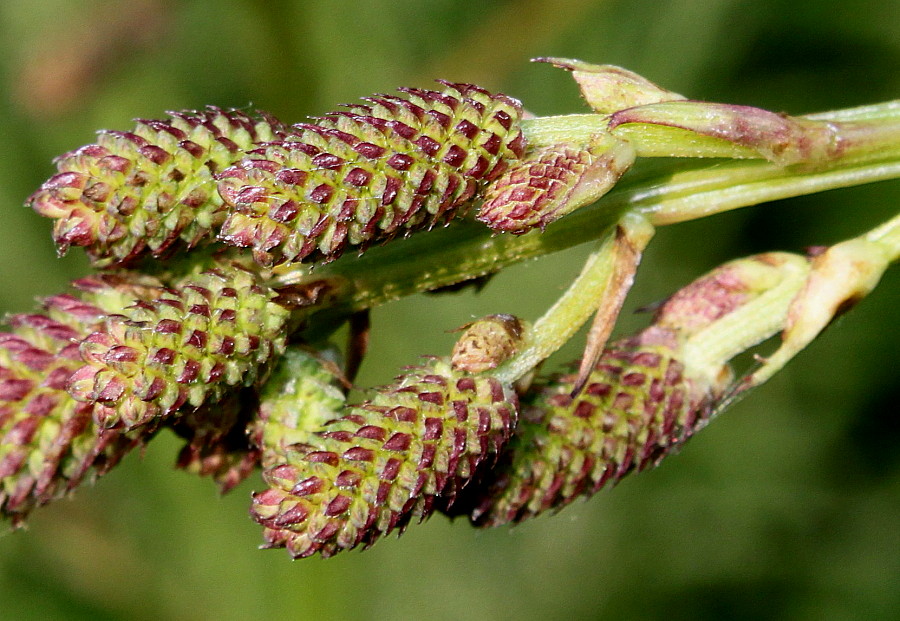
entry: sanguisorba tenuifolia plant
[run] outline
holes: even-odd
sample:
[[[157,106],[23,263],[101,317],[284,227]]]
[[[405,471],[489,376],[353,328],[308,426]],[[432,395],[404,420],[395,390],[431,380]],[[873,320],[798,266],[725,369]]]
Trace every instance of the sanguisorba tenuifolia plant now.
[[[27,200],[38,213],[51,218],[58,251],[82,246],[96,271],[30,313],[10,316],[0,342],[0,512],[16,526],[33,510],[103,473],[167,426],[186,441],[177,463],[230,489],[259,467],[263,486],[252,494],[250,514],[263,528],[264,547],[285,547],[293,557],[327,556],[374,541],[438,512],[484,526],[509,524],[552,510],[656,464],[679,448],[737,397],[769,378],[844,310],[875,288],[881,275],[900,255],[900,215],[858,237],[805,256],[776,252],[730,261],[671,294],[643,331],[606,343],[655,227],[788,196],[900,176],[900,106],[892,103],[795,118],[751,107],[691,101],[623,69],[563,59],[543,59],[572,73],[592,113],[530,118],[516,99],[467,84],[442,82],[439,90],[401,89],[397,95],[376,95],[310,122],[288,125],[266,114],[219,110],[170,113],[167,120],[140,120],[132,131],[101,131],[97,141],[58,158],[58,171]],[[465,325],[452,352],[426,358],[355,403],[346,396],[367,343],[367,309],[402,296],[474,280],[522,260],[590,241],[597,244],[577,278],[545,315],[531,321],[495,314]],[[539,367],[594,314],[583,356],[567,373],[543,373]],[[780,332],[781,347],[750,370],[732,371],[730,360]],[[658,176],[630,179],[627,174],[637,159],[670,157]],[[352,335],[343,352],[328,340],[346,322]]]

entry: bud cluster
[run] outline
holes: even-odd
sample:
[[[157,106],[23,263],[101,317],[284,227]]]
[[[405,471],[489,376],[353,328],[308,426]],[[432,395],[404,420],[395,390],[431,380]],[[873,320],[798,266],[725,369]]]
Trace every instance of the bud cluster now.
[[[453,238],[421,264],[409,252],[317,267],[284,263],[324,261],[461,217],[477,204],[476,219],[494,231],[518,235],[541,228],[605,194],[640,156],[765,158],[779,165],[828,163],[861,143],[867,125],[786,117],[758,109],[690,101],[619,68],[563,59],[544,59],[571,71],[595,114],[525,120],[520,101],[468,84],[441,82],[442,90],[400,89],[400,95],[378,95],[291,128],[270,117],[216,109],[170,114],[169,120],[139,120],[133,132],[101,131],[97,142],[58,158],[58,172],[28,199],[34,210],[55,220],[53,234],[60,251],[82,245],[100,274],[74,282],[76,293],[47,297],[39,312],[9,317],[9,332],[0,333],[0,513],[19,525],[32,508],[68,493],[91,474],[101,474],[166,426],[185,440],[177,466],[212,479],[228,492],[261,465],[266,489],[252,495],[251,515],[264,529],[265,548],[285,547],[293,557],[326,556],[364,545],[436,512],[467,516],[475,525],[506,525],[558,508],[653,465],[677,450],[736,394],[767,379],[822,330],[837,313],[868,293],[900,251],[900,219],[863,237],[836,245],[815,259],[774,252],[727,263],[680,290],[659,306],[648,329],[606,345],[654,225],[695,217],[702,176],[682,178],[685,192],[633,193],[595,213],[605,233],[577,280],[534,326],[511,315],[492,315],[465,325],[450,358],[429,358],[357,404],[348,404],[347,391],[368,343],[369,308],[386,299],[488,273],[512,261],[565,246],[555,234],[531,244]],[[567,340],[594,313],[579,371],[534,378],[538,366]],[[751,375],[733,384],[729,360],[784,329],[781,348]],[[344,323],[350,323],[345,370],[332,349],[314,347]]]
[[[250,514],[265,527],[264,536],[268,547],[286,547],[294,557],[305,557],[317,553],[327,556],[360,545],[368,545],[397,528],[401,530],[414,518],[423,519],[433,512],[436,499],[447,502],[469,481],[479,464],[495,457],[508,438],[516,424],[517,399],[513,390],[494,379],[455,372],[446,361],[437,358],[424,367],[411,370],[388,386],[380,388],[371,401],[342,409],[341,416],[303,442],[291,446],[283,463],[268,468],[263,475],[270,488],[254,495]]]
[[[444,91],[402,89],[408,98],[384,95],[367,98],[367,105],[358,104],[326,116],[315,123],[294,125],[292,134],[282,141],[262,145],[220,175],[219,191],[231,209],[219,235],[225,243],[252,248],[257,259],[264,264],[298,261],[310,256],[337,258],[347,246],[361,246],[432,225],[458,215],[508,164],[524,155],[525,141],[518,124],[522,113],[520,102],[503,95],[495,95],[473,85],[444,82]]]
[[[256,143],[284,136],[285,126],[267,114],[257,118],[235,110],[227,111],[212,107],[203,111],[170,113],[170,120],[139,120],[133,132],[103,131],[98,134],[99,141],[57,158],[58,173],[47,181],[28,199],[31,206],[42,215],[56,219],[53,236],[61,252],[72,245],[84,246],[94,263],[100,266],[125,263],[144,253],[161,256],[177,244],[190,249],[224,221],[222,201],[216,189],[215,175],[239,159]]]

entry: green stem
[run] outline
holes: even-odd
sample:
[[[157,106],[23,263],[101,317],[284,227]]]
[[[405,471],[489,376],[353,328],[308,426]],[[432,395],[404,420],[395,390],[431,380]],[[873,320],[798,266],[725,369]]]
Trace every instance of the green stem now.
[[[900,213],[898,215],[867,233],[864,237],[867,241],[873,242],[882,246],[887,251],[889,262],[894,262],[900,259]]]
[[[807,125],[814,131],[817,125],[829,133],[838,154],[830,161],[856,159],[881,159],[885,158],[884,148],[895,153],[900,149],[900,101],[844,110],[794,117],[798,121]],[[740,145],[720,137],[705,135],[675,126],[651,123],[626,123],[615,128],[612,134],[631,143],[638,157],[680,157],[703,158],[758,159],[764,158],[757,149]],[[565,142],[586,143],[594,134],[609,133],[609,115],[595,114],[576,114],[533,118],[522,122],[523,132],[531,145],[540,146]],[[703,104],[692,102],[668,102],[676,104],[689,104],[700,110]],[[761,110],[764,115],[775,116]]]
[[[564,344],[585,322],[596,308],[597,302],[608,285],[613,267],[613,254],[615,231],[610,231],[597,249],[590,254],[580,274],[561,297],[557,301],[533,326],[529,332],[526,347],[518,354],[495,370],[490,373],[502,382],[510,383],[519,379]]]
[[[614,275],[620,254],[616,230],[610,230],[605,236],[599,247],[589,257],[580,274],[560,298],[531,328],[524,350],[490,373],[502,382],[510,383],[518,380],[569,341],[591,315],[610,296],[609,285]],[[639,256],[653,235],[653,229],[643,217],[627,214],[619,223],[626,241]]]
[[[891,179],[900,178],[900,153],[896,153],[891,160],[858,164],[852,161],[835,163],[831,169],[817,172],[804,172],[796,167],[783,168],[763,162],[744,162],[672,174],[664,185],[649,189],[645,193],[634,191],[624,198],[649,217],[654,225],[660,226],[692,220],[743,207],[776,200]]]
[[[785,317],[781,347],[765,360],[764,364],[742,382],[742,388],[756,386],[766,381],[817,337],[836,316],[869,294],[878,284],[885,271],[900,252],[900,214],[889,221],[858,237],[836,244],[811,261],[811,273],[802,288],[791,301]]]
[[[738,146],[724,140],[701,135],[675,128],[642,124],[634,128],[626,126],[616,129],[615,136],[631,143],[638,157],[715,157],[749,159],[760,158],[759,153],[751,149]],[[523,131],[528,140],[529,145],[538,147],[568,142],[577,143],[587,143],[593,135],[609,133],[608,126],[609,116],[598,114],[578,114],[534,118],[523,121]]]

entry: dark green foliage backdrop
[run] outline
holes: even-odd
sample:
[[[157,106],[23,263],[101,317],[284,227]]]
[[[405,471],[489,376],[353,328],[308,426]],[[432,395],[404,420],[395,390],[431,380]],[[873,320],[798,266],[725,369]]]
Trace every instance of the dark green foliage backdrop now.
[[[261,485],[255,477],[221,500],[210,483],[172,469],[178,442],[167,433],[96,485],[34,515],[28,531],[0,537],[0,617],[7,619],[367,619],[371,618],[576,619],[877,619],[900,618],[900,438],[896,360],[900,278],[894,269],[871,298],[833,327],[781,375],[730,411],[662,467],[560,513],[513,529],[481,531],[438,517],[366,552],[291,563],[283,552],[259,552],[259,530],[246,516],[249,492]],[[315,2],[284,0],[34,0],[0,4],[0,210],[0,310],[27,311],[35,296],[54,293],[87,269],[79,252],[58,261],[49,242],[49,224],[22,206],[25,197],[52,172],[51,157],[90,141],[96,128],[129,128],[130,119],[209,104],[258,107],[295,122],[366,94],[405,85],[427,86],[433,77],[476,82],[518,97],[538,115],[585,111],[567,74],[525,62],[531,56],[556,55],[619,64],[692,97],[741,103],[800,113],[900,98],[900,4],[893,0],[595,0]],[[659,231],[642,268],[629,308],[653,302],[722,260],[766,249],[796,250],[858,234],[894,213],[900,200],[900,184],[893,182],[767,205]],[[359,383],[380,383],[420,354],[445,352],[454,338],[445,331],[489,311],[537,317],[576,272],[583,248],[510,269],[481,293],[408,299],[375,312],[373,346]],[[641,324],[629,313],[621,331]],[[578,355],[572,343],[558,360]]]

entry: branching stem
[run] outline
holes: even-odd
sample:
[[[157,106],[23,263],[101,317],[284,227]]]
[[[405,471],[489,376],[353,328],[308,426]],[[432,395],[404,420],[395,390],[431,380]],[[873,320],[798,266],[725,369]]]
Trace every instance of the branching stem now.
[[[672,224],[774,200],[900,177],[900,102],[888,103],[813,115],[808,119],[846,122],[868,127],[869,139],[862,139],[856,132],[840,156],[814,170],[805,165],[782,166],[759,160],[722,161],[670,159],[651,175],[627,174],[615,190],[593,205],[577,211],[539,231],[521,235],[496,235],[478,223],[462,219],[443,229],[413,235],[409,239],[374,248],[360,256],[347,256],[323,266],[289,265],[274,271],[273,286],[287,286],[319,281],[329,282],[334,301],[326,313],[331,319],[406,296],[497,272],[512,264],[598,239],[628,211],[645,215],[654,226]],[[591,132],[603,127],[602,115],[575,115],[568,117],[548,117],[529,121],[530,138],[551,141],[561,137],[564,123],[570,132]],[[898,236],[896,223],[872,233],[892,240]]]

